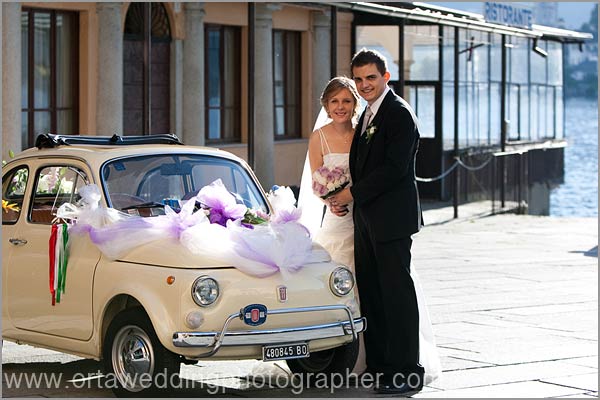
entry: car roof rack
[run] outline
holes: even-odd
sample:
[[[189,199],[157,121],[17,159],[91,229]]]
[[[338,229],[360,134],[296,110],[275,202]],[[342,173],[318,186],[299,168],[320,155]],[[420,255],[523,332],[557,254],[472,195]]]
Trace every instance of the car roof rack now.
[[[38,149],[47,148],[52,148],[63,145],[87,145],[110,146],[130,145],[153,144],[173,144],[184,145],[175,134],[160,134],[140,136],[122,136],[115,134],[112,136],[92,136],[70,135],[59,135],[47,133],[38,135],[35,145]]]

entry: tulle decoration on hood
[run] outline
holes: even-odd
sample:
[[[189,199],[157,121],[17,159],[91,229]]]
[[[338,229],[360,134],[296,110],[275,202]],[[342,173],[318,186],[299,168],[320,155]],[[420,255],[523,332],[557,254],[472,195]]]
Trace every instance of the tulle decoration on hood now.
[[[219,179],[201,189],[195,197],[185,202],[178,213],[165,204],[165,215],[145,218],[128,214],[115,209],[100,206],[101,193],[96,185],[89,185],[78,191],[82,198],[77,205],[66,203],[58,209],[57,216],[71,221],[68,233],[75,235],[89,234],[90,239],[107,258],[114,259],[121,258],[136,247],[155,242],[157,247],[161,247],[161,241],[172,239],[176,240],[193,254],[197,254],[216,262],[233,266],[249,275],[264,277],[280,272],[288,274],[298,271],[304,264],[329,261],[329,254],[318,246],[313,247],[312,241],[305,227],[297,222],[300,214],[294,205],[293,192],[288,188],[279,188],[268,195],[274,211],[269,221],[261,218],[253,219],[262,222],[253,224],[251,230],[244,221],[251,211],[242,204],[237,204],[236,197],[227,190]]]

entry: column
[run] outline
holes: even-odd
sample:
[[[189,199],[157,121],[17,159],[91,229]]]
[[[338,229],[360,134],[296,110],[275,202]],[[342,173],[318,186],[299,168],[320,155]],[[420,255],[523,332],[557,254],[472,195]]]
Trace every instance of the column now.
[[[181,139],[183,138],[183,127],[182,123],[183,113],[183,106],[182,102],[183,96],[183,39],[172,39],[171,49],[170,72],[170,133],[173,133]]]
[[[337,75],[344,75],[350,77],[352,76],[350,69],[350,64],[352,56],[353,56],[351,43],[352,31],[352,23],[354,16],[352,13],[342,12],[338,12],[337,15],[338,32],[337,37]]]
[[[272,12],[281,8],[280,6],[272,4],[256,3],[255,40],[255,91],[254,95],[255,101],[255,124],[254,128],[255,134],[255,172],[264,189],[269,190],[274,183],[274,114],[273,81],[272,38]]]
[[[96,123],[97,135],[104,135],[111,136],[115,134],[123,135],[123,41],[122,18],[122,3],[103,3],[97,2],[96,7],[98,18],[98,70]]]
[[[330,69],[331,52],[330,48],[331,36],[331,21],[330,10],[316,11],[311,13],[312,19],[312,66],[313,68],[312,73],[313,77],[312,82],[312,117],[311,121],[315,121],[320,111],[321,107],[319,99],[322,92],[330,78]]]
[[[203,2],[191,2],[185,4],[185,36],[183,44],[183,112],[182,116],[183,126],[183,134],[181,139],[188,145],[205,145],[205,139],[204,68],[204,27],[203,20],[205,12]]]
[[[19,152],[28,144],[22,142],[21,129],[21,20],[21,4],[16,3],[2,3],[2,119],[2,160],[9,160],[8,154],[11,149],[15,153]]]

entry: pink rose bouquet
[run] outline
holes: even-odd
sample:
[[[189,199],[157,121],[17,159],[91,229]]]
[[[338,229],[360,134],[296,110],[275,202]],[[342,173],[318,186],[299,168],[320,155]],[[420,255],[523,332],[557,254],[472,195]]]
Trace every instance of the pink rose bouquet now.
[[[330,169],[324,165],[313,171],[312,177],[313,183],[312,182],[313,193],[323,199],[325,199],[337,193],[347,186],[350,181],[348,169],[340,166],[337,166],[332,169]]]

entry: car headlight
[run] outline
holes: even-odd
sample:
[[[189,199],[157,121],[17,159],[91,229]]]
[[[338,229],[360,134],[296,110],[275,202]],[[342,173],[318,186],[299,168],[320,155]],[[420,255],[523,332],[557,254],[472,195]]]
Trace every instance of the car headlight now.
[[[207,306],[215,302],[219,295],[219,287],[217,281],[207,276],[203,275],[195,280],[192,286],[192,297],[195,303],[201,306]]]
[[[332,273],[330,277],[330,287],[333,293],[338,296],[343,296],[348,294],[353,289],[354,285],[354,279],[353,275],[351,271],[344,267],[337,267]]]

